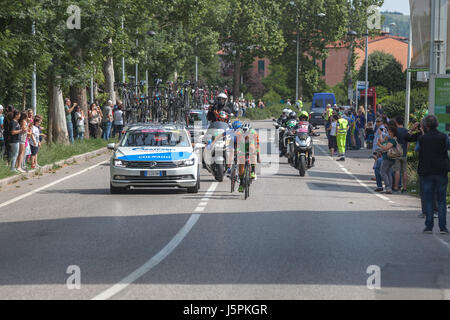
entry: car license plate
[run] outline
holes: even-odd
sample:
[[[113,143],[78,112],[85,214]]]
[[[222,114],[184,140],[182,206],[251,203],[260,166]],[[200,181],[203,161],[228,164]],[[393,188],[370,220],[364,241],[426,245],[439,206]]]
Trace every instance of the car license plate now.
[[[147,177],[164,176],[164,171],[144,171],[143,174],[143,176]]]

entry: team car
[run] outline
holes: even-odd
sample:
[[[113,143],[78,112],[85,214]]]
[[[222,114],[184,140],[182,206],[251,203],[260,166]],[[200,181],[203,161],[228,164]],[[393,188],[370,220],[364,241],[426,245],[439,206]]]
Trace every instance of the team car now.
[[[131,187],[162,188],[170,187],[187,188],[188,193],[197,193],[200,187],[200,176],[199,157],[191,141],[190,135],[185,127],[175,124],[137,124],[128,126],[119,144],[109,144],[107,149],[114,150],[110,163],[110,190],[112,194],[118,194]]]

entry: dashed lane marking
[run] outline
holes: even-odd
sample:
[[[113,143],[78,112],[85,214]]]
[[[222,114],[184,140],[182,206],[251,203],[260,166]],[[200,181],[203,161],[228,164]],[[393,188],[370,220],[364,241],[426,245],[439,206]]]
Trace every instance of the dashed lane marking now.
[[[130,274],[108,289],[95,296],[92,300],[105,300],[110,298],[120,292],[148,272],[162,261],[173,252],[173,250],[177,247],[190,231],[197,222],[201,215],[199,214],[192,214],[186,223],[178,232],[167,245],[140,267]],[[212,195],[219,184],[214,181],[206,193]],[[194,211],[201,210],[202,211],[206,208],[197,206]]]

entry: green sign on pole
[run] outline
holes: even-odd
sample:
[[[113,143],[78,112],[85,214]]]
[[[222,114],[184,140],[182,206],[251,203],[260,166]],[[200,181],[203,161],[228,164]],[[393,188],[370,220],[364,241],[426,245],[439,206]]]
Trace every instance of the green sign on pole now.
[[[436,75],[434,83],[434,113],[437,118],[439,122],[438,130],[446,133],[450,133],[450,77],[443,75]]]

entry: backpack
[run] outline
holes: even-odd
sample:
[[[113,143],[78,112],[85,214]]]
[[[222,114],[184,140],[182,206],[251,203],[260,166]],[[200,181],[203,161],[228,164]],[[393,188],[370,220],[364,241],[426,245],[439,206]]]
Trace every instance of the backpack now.
[[[401,144],[399,144],[396,138],[394,138],[396,142],[396,146],[391,148],[387,151],[387,157],[390,159],[397,159],[403,157],[403,148]]]

